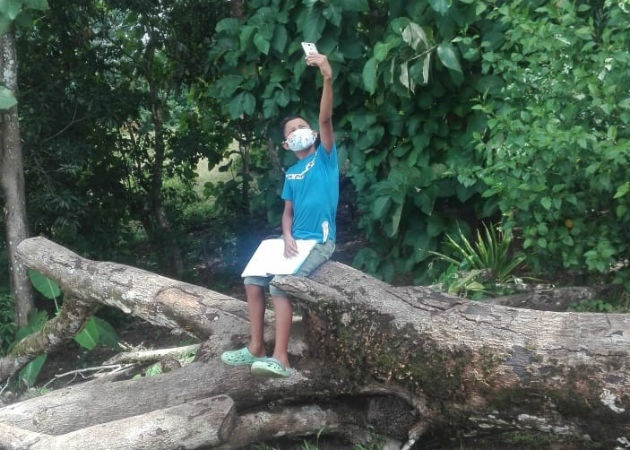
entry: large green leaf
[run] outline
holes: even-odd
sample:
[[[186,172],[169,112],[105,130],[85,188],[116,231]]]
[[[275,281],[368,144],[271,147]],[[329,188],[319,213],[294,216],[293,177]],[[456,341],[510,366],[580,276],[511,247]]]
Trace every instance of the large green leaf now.
[[[227,18],[220,20],[217,24],[215,28],[217,32],[237,32],[240,28],[241,24],[239,20],[235,18]]]
[[[376,88],[377,74],[378,64],[375,58],[370,58],[365,65],[363,69],[362,76],[365,90],[371,94],[374,94]]]
[[[410,22],[404,29],[402,33],[402,37],[404,41],[416,51],[420,48],[421,49],[425,49],[429,47],[428,40],[426,34],[420,25],[413,22]],[[419,46],[423,43],[422,47]]]
[[[11,21],[15,19],[20,12],[22,8],[23,0],[0,0],[0,14],[8,17]]]
[[[437,49],[437,53],[440,60],[444,66],[461,74],[462,70],[458,59],[456,53],[455,49],[450,42],[443,42],[439,44]]]
[[[99,330],[95,320],[94,321],[92,316],[86,323],[83,329],[79,334],[74,337],[74,339],[77,343],[83,347],[88,350],[92,350],[99,342]]]
[[[246,114],[251,115],[253,114],[256,106],[256,99],[251,93],[247,92],[243,94],[243,110]]]
[[[299,17],[299,24],[304,36],[304,41],[317,43],[321,37],[326,21],[324,16],[315,8],[307,10],[309,11]]]
[[[35,289],[47,298],[53,300],[61,295],[61,291],[58,284],[53,280],[47,277],[39,272],[32,269],[28,269],[28,275],[30,280]]]
[[[114,349],[118,349],[118,337],[114,328],[106,321],[93,315],[86,323],[83,329],[74,339],[77,343],[88,350],[92,350],[97,344],[104,344]]]
[[[444,15],[448,10],[450,6],[451,2],[450,0],[429,0],[432,9],[439,13],[439,14]]]
[[[283,53],[285,49],[286,45],[288,41],[288,34],[285,26],[281,25],[277,25],[275,30],[271,44],[272,48],[279,53]]]
[[[91,320],[93,320],[95,324],[99,334],[99,343],[107,346],[114,349],[119,349],[118,341],[118,337],[116,332],[112,325],[108,322],[98,317],[93,316]]]
[[[18,377],[28,388],[32,387],[35,383],[38,376],[41,371],[43,365],[47,359],[47,355],[43,354],[35,358],[20,371]]]
[[[270,47],[270,43],[262,34],[258,33],[256,33],[253,40],[256,47],[260,52],[266,55],[268,54]]]
[[[0,110],[6,110],[11,108],[17,104],[17,100],[13,95],[10,90],[5,87],[0,85]],[[4,33],[0,28],[0,34]]]
[[[230,115],[233,119],[240,117],[244,113],[249,115],[253,114],[256,105],[256,101],[254,97],[251,93],[247,92],[241,92],[231,100],[228,106],[229,111]]]
[[[410,76],[410,72],[407,61],[406,61],[400,65],[400,73],[399,80],[403,86],[404,86],[412,93],[414,93],[416,84]]]
[[[372,216],[377,220],[383,218],[388,208],[391,201],[390,197],[384,196],[386,197],[378,197],[374,202],[372,210]]]
[[[392,229],[390,236],[392,237],[397,234],[400,224],[404,203],[404,201],[397,205],[397,206],[392,216],[391,223],[391,231]]]

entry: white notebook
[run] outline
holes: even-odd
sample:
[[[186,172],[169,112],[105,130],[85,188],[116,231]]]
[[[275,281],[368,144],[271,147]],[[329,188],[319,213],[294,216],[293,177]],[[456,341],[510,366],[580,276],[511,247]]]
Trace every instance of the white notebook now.
[[[263,240],[250,260],[242,273],[241,277],[254,276],[264,276],[294,274],[297,272],[308,255],[317,242],[317,240],[296,240],[298,251],[298,255],[287,259],[284,255],[284,240],[280,238],[276,239],[269,239]]]

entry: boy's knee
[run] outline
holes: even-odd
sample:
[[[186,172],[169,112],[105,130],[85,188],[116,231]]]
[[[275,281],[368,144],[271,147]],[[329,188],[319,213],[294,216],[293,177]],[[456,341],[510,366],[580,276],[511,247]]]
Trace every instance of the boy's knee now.
[[[264,288],[269,284],[269,280],[265,277],[251,276],[249,276],[244,278],[243,282],[247,290],[248,285],[249,286],[257,286],[263,288]]]

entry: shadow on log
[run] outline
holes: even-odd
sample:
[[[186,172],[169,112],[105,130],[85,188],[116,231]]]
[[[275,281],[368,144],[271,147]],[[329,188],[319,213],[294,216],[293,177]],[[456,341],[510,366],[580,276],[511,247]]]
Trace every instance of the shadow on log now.
[[[283,433],[288,437],[331,432],[357,443],[371,439],[366,426],[410,446],[428,432],[462,435],[508,432],[544,433],[555,438],[622,448],[630,439],[630,314],[563,313],[513,308],[464,300],[419,287],[396,288],[342,264],[328,262],[309,278],[276,277],[274,284],[293,295],[303,308],[305,336],[301,355],[291,354],[298,372],[284,380],[252,378],[247,368],[224,367],[216,358],[221,351],[241,344],[248,335],[245,303],[219,293],[119,264],[87,260],[43,238],[30,238],[17,247],[23,263],[58,281],[66,297],[79,298],[83,304],[108,304],[153,323],[193,334],[205,341],[196,362],[160,376],[135,380],[84,383],[0,408],[0,448],[29,448],[34,438],[63,443],[63,435],[84,436],[83,443],[90,446],[87,430],[95,426],[106,428],[122,420],[142,420],[149,427],[134,445],[115,448],[143,448],[140,443],[172,421],[167,413],[172,408],[218,397],[234,403],[233,412],[225,413],[222,433],[186,448],[236,448]],[[191,422],[183,427],[192,435],[200,434],[202,425]],[[115,443],[118,435],[113,431],[98,439]],[[379,413],[393,404],[399,413]]]

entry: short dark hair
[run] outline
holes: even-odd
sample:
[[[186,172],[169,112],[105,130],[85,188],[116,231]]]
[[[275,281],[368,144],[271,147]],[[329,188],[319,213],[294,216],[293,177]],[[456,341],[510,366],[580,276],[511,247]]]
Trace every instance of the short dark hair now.
[[[308,124],[308,121],[303,117],[299,115],[289,115],[284,118],[281,123],[281,129],[283,140],[284,138],[284,132],[286,124],[290,121],[296,119],[300,119],[305,120]]]

